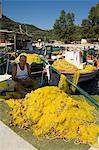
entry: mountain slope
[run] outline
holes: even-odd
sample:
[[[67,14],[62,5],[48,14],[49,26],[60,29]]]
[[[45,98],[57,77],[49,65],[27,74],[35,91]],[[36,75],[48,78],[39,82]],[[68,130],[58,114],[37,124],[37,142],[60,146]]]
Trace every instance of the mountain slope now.
[[[21,25],[22,31],[25,32],[26,32],[26,28],[28,33],[28,34],[32,34],[33,35],[33,39],[36,40],[39,38],[44,39],[44,36],[46,36],[48,40],[49,38],[52,39],[51,37],[52,33],[52,30],[48,31],[49,30],[45,30],[35,27],[37,26],[26,24],[24,24],[16,22],[5,16],[1,16],[3,17],[0,19],[0,29],[5,29],[12,30],[17,32],[20,31],[19,26],[20,25]]]

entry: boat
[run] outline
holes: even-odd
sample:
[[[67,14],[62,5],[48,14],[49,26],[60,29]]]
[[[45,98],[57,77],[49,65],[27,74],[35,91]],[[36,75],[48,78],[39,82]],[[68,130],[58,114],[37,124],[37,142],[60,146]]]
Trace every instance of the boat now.
[[[93,66],[93,69],[88,71],[89,70],[84,70],[83,72],[82,68],[83,70],[87,64],[86,62],[83,62],[83,56],[81,51],[65,51],[64,55],[64,59],[69,63],[75,66],[80,70],[82,71],[80,71],[80,75],[78,83],[79,82],[83,82],[94,78],[96,75],[98,71],[98,68],[94,68]],[[66,70],[61,69],[63,70],[59,69],[58,71],[66,76],[70,79],[72,78],[76,71],[72,70],[69,69],[69,71],[65,69]],[[57,59],[59,60],[58,57]]]
[[[95,69],[95,70],[88,72],[86,72],[80,73],[80,76],[78,82],[81,83],[79,82],[84,82],[90,80],[94,78],[98,72],[98,69]],[[75,72],[71,72],[60,70],[58,71],[63,74],[69,78],[69,79],[73,77],[74,73]]]

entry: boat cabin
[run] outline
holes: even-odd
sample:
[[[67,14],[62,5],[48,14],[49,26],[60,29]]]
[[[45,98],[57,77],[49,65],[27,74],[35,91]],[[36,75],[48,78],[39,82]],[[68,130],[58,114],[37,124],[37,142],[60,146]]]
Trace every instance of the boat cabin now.
[[[65,55],[65,60],[71,63],[76,66],[78,67],[76,68],[82,69],[83,69],[83,68],[85,64],[84,62],[83,64],[83,55],[81,51],[65,51],[64,57]]]

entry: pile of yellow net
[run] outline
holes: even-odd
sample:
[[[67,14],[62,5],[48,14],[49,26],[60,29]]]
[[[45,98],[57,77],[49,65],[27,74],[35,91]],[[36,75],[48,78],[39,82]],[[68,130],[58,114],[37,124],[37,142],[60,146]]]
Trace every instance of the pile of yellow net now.
[[[97,142],[97,136],[99,132],[99,128],[97,124],[96,123],[96,118],[94,113],[95,109],[93,106],[89,105],[86,101],[78,100],[72,98],[67,94],[62,91],[57,87],[53,86],[50,86],[46,87],[40,88],[27,94],[25,98],[23,99],[17,100],[11,99],[5,102],[13,109],[11,109],[10,114],[12,117],[12,123],[13,125],[17,125],[20,127],[30,128],[33,130],[33,134],[36,136],[46,136],[50,138],[58,138],[68,140],[72,140],[72,138],[75,142],[89,144],[93,144]]]
[[[80,71],[78,69],[78,71],[74,73],[72,80],[72,81],[76,86],[78,83],[80,75]],[[76,89],[77,88],[72,85],[71,88],[72,92],[75,93]]]
[[[76,66],[68,62],[64,59],[59,59],[55,61],[54,60],[53,67],[57,69],[58,70],[62,70],[70,72],[69,71],[71,72],[72,71],[76,72],[78,69]]]
[[[2,91],[5,90],[3,91],[9,90],[13,88],[14,88],[15,84],[16,83],[12,80],[10,81],[4,81],[0,82],[0,90]]]
[[[22,53],[16,58],[16,62],[17,60],[18,62],[21,55],[25,55],[27,58],[27,62],[30,63],[34,62],[37,63],[41,63],[41,59],[39,55],[37,54],[32,54]]]
[[[85,68],[80,71],[81,72],[88,72],[92,71],[96,69],[96,67],[92,65],[86,65]]]
[[[66,81],[67,79],[68,78],[64,75],[62,74],[61,73],[60,78],[58,85],[59,89],[60,89],[65,92],[68,93],[70,92],[68,82]]]
[[[74,65],[68,62],[64,59],[59,59],[55,61],[54,60],[53,67],[60,71],[66,71],[72,73],[72,72],[75,73],[76,71],[80,71],[80,73],[84,72],[88,72],[92,71],[96,69],[96,67],[92,65],[85,65],[85,68],[83,69],[79,69]]]

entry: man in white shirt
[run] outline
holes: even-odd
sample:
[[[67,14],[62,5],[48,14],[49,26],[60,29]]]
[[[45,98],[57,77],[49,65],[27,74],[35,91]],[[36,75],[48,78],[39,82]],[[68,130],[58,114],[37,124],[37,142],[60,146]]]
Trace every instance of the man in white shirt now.
[[[33,80],[30,78],[31,72],[29,64],[27,63],[27,59],[25,55],[21,55],[20,58],[19,63],[14,65],[12,69],[12,79],[16,82],[15,87],[16,90],[20,93],[24,95],[27,93],[28,89],[29,88],[36,89],[38,86],[38,82],[35,80]]]

